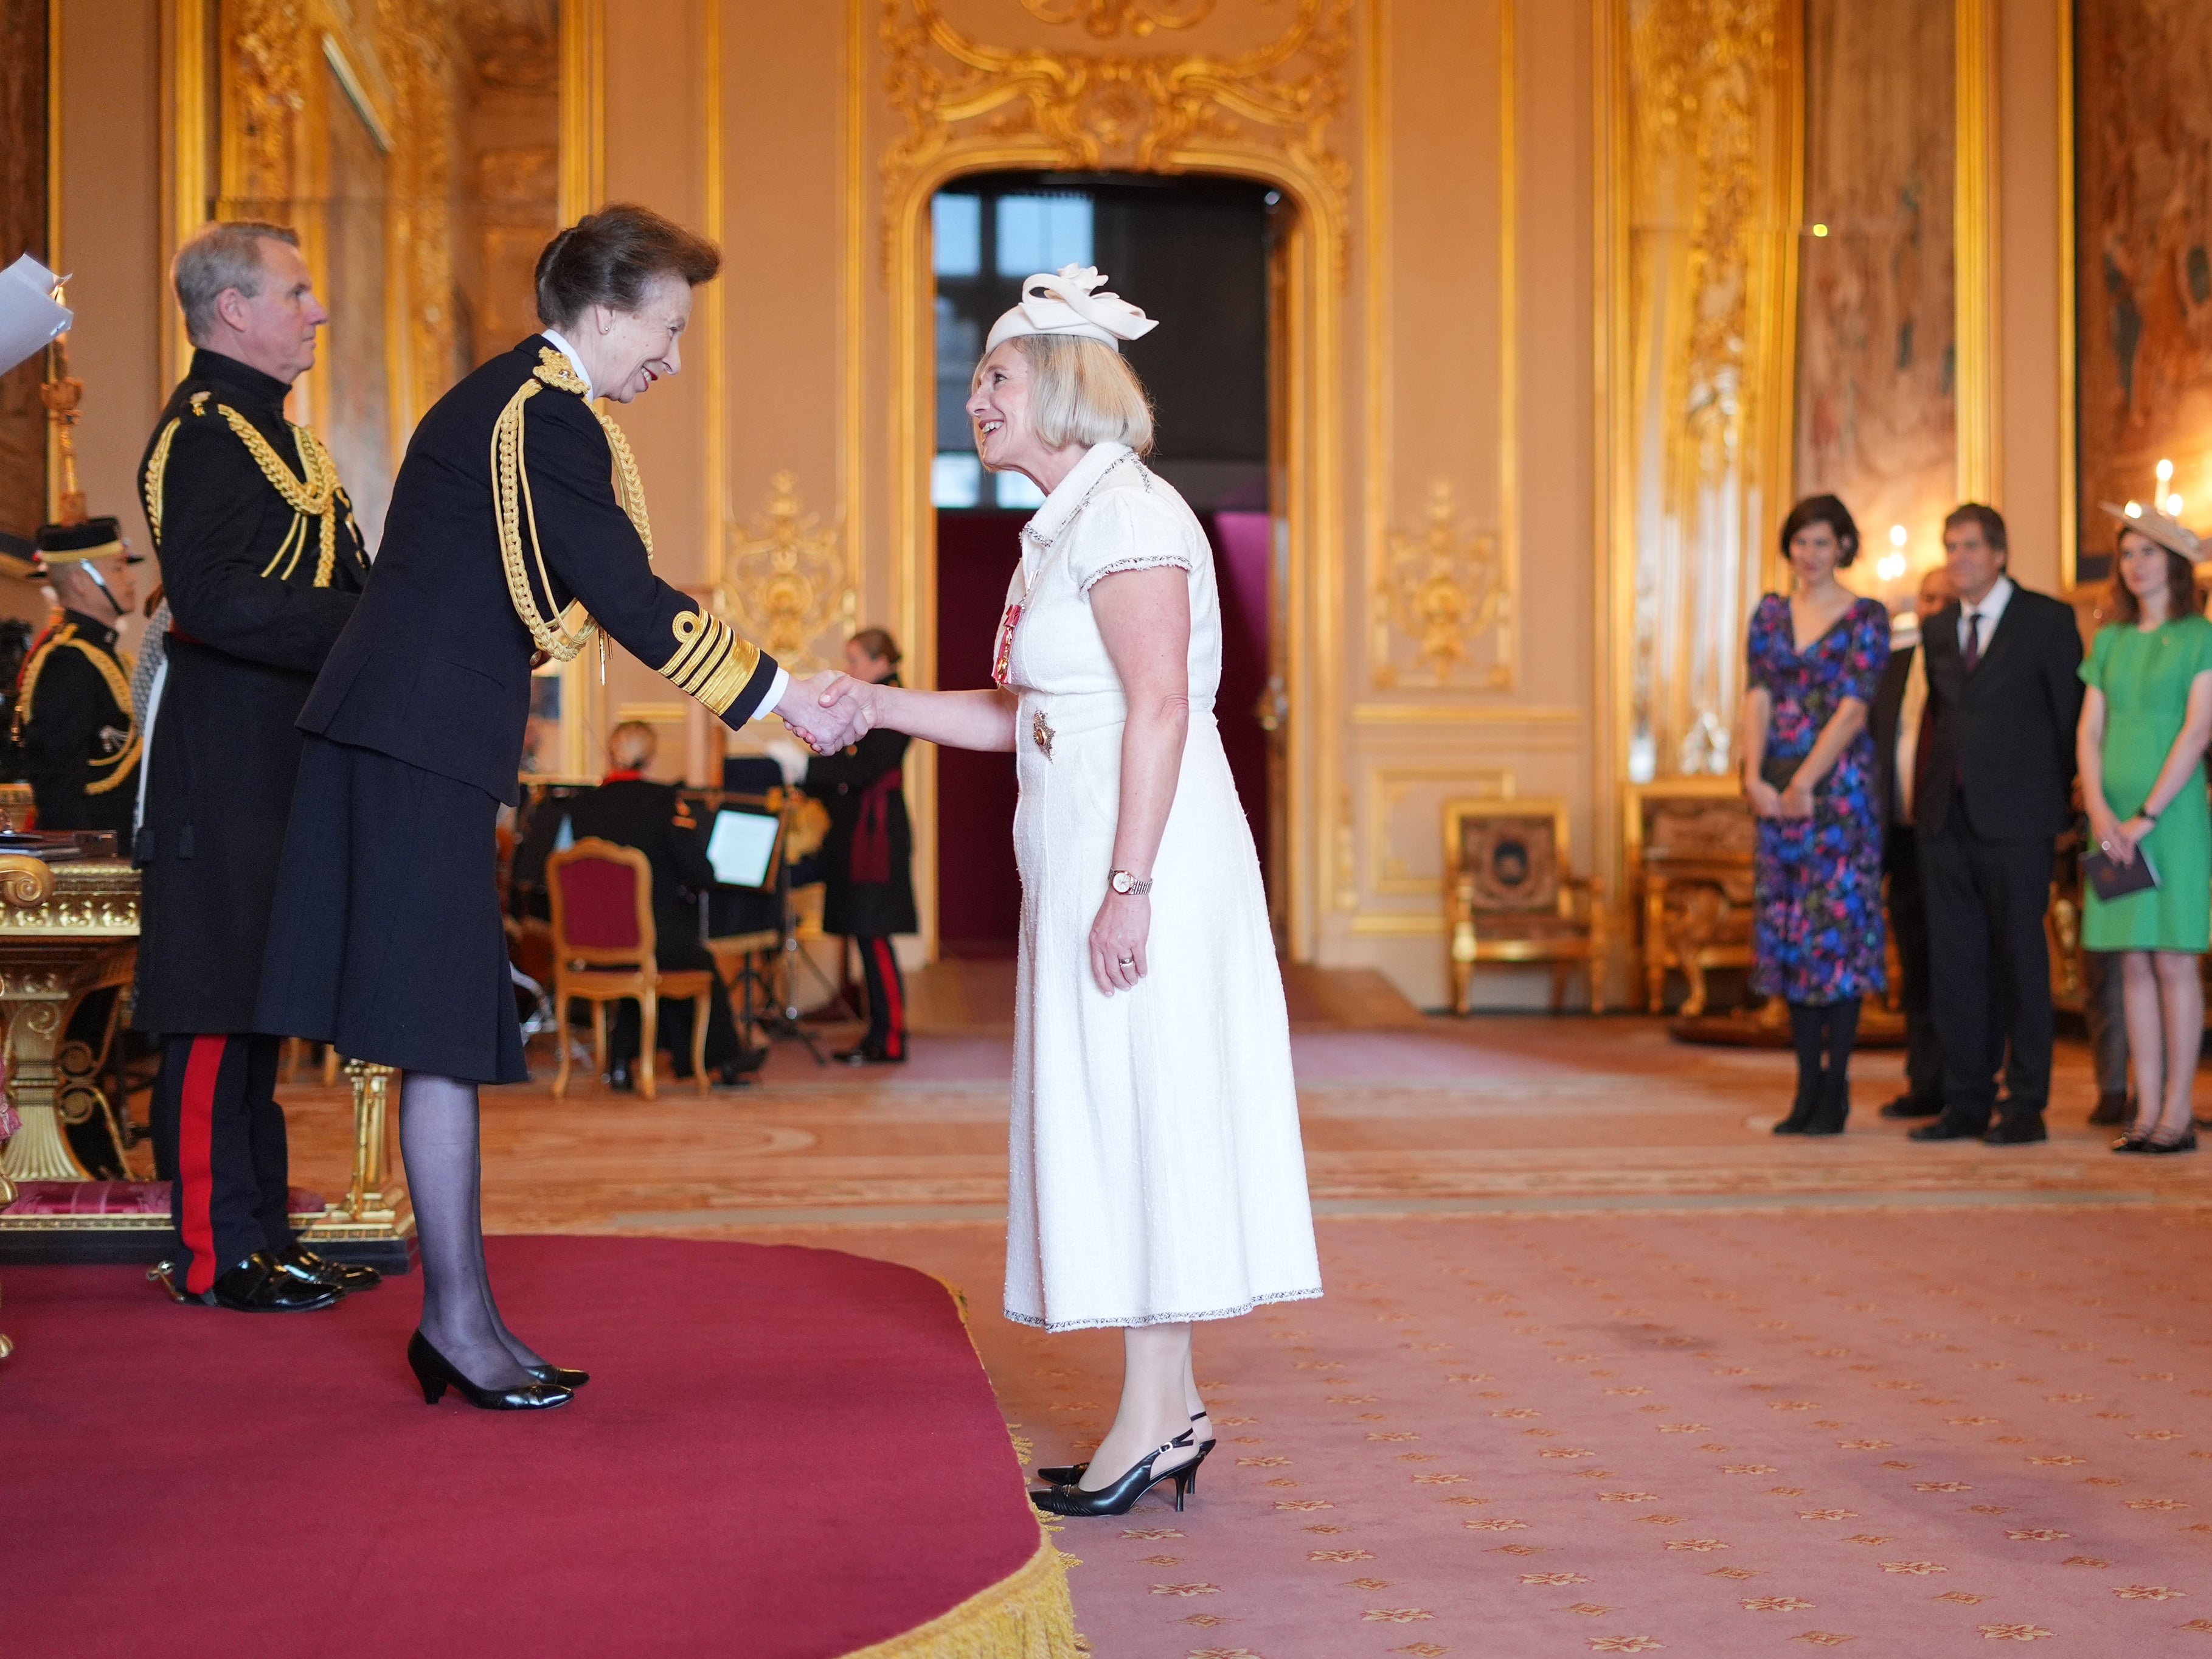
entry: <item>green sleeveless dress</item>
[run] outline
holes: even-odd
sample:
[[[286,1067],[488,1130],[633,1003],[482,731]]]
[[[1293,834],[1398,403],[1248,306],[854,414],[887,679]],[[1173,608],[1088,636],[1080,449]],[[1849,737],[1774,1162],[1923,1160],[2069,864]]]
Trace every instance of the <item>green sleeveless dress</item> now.
[[[2153,787],[2183,723],[2190,687],[2197,674],[2212,669],[2212,620],[2191,614],[2147,632],[2130,624],[2115,623],[2100,629],[2079,673],[2084,682],[2102,691],[2107,708],[2102,753],[2105,800],[2123,821],[2140,808]],[[2191,781],[2168,805],[2144,842],[2160,886],[2108,902],[2086,891],[2082,942],[2095,951],[2154,950],[2203,953],[2212,945],[2212,808],[2208,808],[2205,772],[2201,760]]]

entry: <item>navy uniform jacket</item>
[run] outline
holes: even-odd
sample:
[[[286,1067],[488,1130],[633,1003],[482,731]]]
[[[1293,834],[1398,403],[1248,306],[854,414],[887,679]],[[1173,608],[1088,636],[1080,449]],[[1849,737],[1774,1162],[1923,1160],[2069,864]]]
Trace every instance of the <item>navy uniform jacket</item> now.
[[[141,468],[141,486],[173,620],[161,700],[153,724],[146,811],[134,851],[143,876],[135,1025],[164,1034],[252,1031],[265,940],[302,742],[295,724],[318,670],[353,613],[368,565],[343,492],[333,499],[335,560],[327,574],[320,570],[319,518],[300,520],[222,411],[227,407],[249,423],[296,481],[306,474],[313,439],[295,436],[282,413],[287,384],[221,354],[201,349],[163,410]]]
[[[478,367],[436,403],[415,430],[399,471],[372,583],[316,683],[299,724],[334,741],[376,751],[516,805],[536,645],[516,609],[495,514],[494,431],[520,389],[536,376],[540,388],[523,406],[522,460],[537,544],[522,530],[525,575],[538,607],[549,614],[578,600],[610,637],[736,727],[750,718],[774,684],[777,666],[653,572],[647,548],[616,496],[611,440],[582,396],[554,382],[570,377],[565,357],[537,335]],[[553,582],[550,605],[536,570],[539,554]]]
[[[19,682],[18,713],[24,775],[33,788],[40,829],[108,831],[117,834],[118,851],[127,855],[137,802],[141,747],[129,692],[128,669],[116,653],[117,631],[109,625],[74,611],[64,611],[27,656]]]

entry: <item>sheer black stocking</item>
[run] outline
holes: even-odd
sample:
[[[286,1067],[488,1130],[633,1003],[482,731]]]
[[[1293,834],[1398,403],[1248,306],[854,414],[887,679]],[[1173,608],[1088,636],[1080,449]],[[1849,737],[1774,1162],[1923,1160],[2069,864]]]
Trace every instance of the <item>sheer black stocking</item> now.
[[[400,1099],[400,1146],[416,1221],[423,1281],[422,1333],[434,1347],[481,1388],[515,1388],[533,1380],[523,1368],[538,1358],[507,1331],[499,1315],[486,1271],[481,1223],[481,1160],[477,1084],[438,1075],[410,1071],[403,1075]]]

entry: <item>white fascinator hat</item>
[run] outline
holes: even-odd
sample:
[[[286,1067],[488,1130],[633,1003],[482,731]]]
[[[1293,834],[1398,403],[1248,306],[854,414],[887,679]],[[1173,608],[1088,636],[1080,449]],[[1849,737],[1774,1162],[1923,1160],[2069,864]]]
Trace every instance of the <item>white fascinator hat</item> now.
[[[1025,335],[1059,335],[1097,340],[1118,351],[1121,342],[1139,339],[1159,325],[1139,308],[1110,292],[1098,292],[1108,278],[1094,268],[1069,264],[1055,273],[1038,273],[1024,279],[1021,302],[1001,315],[993,326],[985,345],[986,355],[1006,339]]]

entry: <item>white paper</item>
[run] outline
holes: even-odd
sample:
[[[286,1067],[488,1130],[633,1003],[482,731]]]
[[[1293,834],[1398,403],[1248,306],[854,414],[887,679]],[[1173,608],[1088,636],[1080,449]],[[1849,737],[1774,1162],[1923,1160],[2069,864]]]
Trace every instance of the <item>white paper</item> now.
[[[35,354],[72,325],[73,313],[52,299],[52,291],[60,278],[27,253],[0,273],[0,372],[5,372]]]

